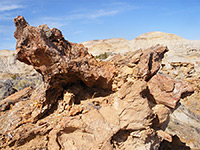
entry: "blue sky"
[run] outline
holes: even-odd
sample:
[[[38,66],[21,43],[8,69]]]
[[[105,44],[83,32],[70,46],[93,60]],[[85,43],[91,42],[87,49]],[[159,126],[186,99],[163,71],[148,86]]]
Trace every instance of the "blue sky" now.
[[[190,40],[200,40],[200,0],[0,0],[0,49],[9,49],[14,50],[16,41],[13,36],[15,29],[13,19],[18,15],[23,15],[30,25],[35,26],[42,24],[46,24],[51,28],[55,27],[61,30],[66,39],[72,42],[76,42],[77,43],[90,40],[122,37],[131,40],[143,33],[154,31],[159,31],[176,34]]]

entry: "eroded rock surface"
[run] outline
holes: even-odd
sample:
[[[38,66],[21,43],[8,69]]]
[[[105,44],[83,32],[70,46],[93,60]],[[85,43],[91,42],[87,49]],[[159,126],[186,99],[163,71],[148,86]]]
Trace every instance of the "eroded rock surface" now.
[[[181,98],[182,94],[189,94],[193,92],[194,90],[192,86],[189,83],[181,81],[177,81],[163,75],[159,74],[157,74],[148,82],[148,86],[150,91],[151,97],[152,95],[152,100],[159,104],[163,104],[169,107],[174,108],[175,108],[178,102]]]
[[[100,149],[104,150],[121,149],[130,149],[139,150],[144,149],[148,150],[155,149],[159,149],[161,141],[165,139],[171,142],[172,136],[165,131],[163,126],[168,120],[168,115],[171,110],[168,106],[168,102],[164,102],[162,107],[148,96],[154,95],[156,99],[162,98],[163,92],[167,95],[171,96],[170,92],[174,90],[173,86],[177,83],[184,84],[184,90],[176,90],[177,97],[177,103],[182,94],[187,91],[192,92],[191,87],[181,81],[177,81],[173,80],[174,85],[163,86],[164,91],[162,91],[162,87],[158,87],[160,95],[156,93],[152,92],[153,88],[150,83],[159,77],[165,79],[166,77],[162,75],[158,75],[161,61],[168,49],[167,47],[159,45],[150,48],[129,53],[125,56],[118,55],[108,62],[101,62],[96,60],[87,50],[83,45],[71,43],[65,40],[61,32],[57,29],[49,29],[46,24],[38,27],[33,27],[29,25],[22,16],[18,16],[14,21],[16,26],[15,37],[17,40],[16,53],[17,51],[17,59],[29,65],[32,65],[42,76],[44,82],[36,88],[28,88],[9,97],[1,102],[0,128],[0,149],[48,149],[52,150],[63,149]],[[163,85],[167,84],[168,80],[163,80],[157,85]],[[155,108],[161,108],[165,111],[161,112]],[[162,101],[168,101],[167,98]]]
[[[161,69],[161,72],[166,74],[171,77],[176,79],[181,80],[187,81],[191,85],[193,85],[194,91],[195,92],[191,95],[186,97],[185,98],[183,94],[183,98],[181,99],[177,108],[170,116],[168,126],[167,124],[166,132],[172,135],[174,135],[175,139],[179,138],[183,143],[187,143],[185,144],[192,149],[200,149],[200,138],[199,134],[200,130],[199,125],[200,127],[200,100],[199,102],[200,96],[200,80],[199,71],[200,67],[198,66],[199,62],[190,63],[186,62],[171,62],[171,63],[165,66]]]

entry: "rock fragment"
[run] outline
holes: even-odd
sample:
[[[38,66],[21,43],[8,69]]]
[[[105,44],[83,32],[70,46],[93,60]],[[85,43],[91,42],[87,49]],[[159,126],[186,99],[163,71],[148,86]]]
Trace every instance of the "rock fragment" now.
[[[181,81],[177,81],[175,80],[160,74],[156,74],[148,83],[148,87],[150,92],[152,101],[154,101],[159,104],[163,104],[169,107],[174,108],[175,108],[182,95],[185,93],[193,93],[194,91],[193,87],[186,82]]]

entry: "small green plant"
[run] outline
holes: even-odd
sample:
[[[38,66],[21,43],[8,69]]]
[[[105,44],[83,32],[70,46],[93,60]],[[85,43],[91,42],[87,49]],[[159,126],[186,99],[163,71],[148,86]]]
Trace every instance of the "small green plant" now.
[[[14,74],[14,75],[10,77],[14,80],[19,76],[17,74]]]
[[[96,59],[102,59],[100,60],[106,59],[109,55],[105,52],[106,53],[95,56]]]

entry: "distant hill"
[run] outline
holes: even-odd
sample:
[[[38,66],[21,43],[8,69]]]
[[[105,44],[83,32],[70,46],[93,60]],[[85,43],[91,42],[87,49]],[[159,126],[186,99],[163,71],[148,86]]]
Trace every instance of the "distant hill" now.
[[[142,34],[134,39],[135,40],[157,40],[155,39],[160,40],[173,40],[171,39],[176,40],[185,40],[185,39],[181,37],[174,34],[162,32],[156,31],[152,31],[154,32],[150,32]]]
[[[118,54],[118,51],[129,51],[131,50],[130,45],[130,41],[127,40],[123,38],[114,38],[110,39],[96,40],[87,41],[82,43],[85,47],[86,46],[93,55],[97,55],[105,52],[117,52]]]
[[[142,34],[134,39],[130,41],[127,40],[123,38],[106,39],[102,40],[94,40],[88,41],[81,43],[85,46],[88,47],[90,53],[94,55],[98,55],[107,52],[119,53],[123,54],[129,51],[134,51],[141,48],[144,49],[155,45],[160,44],[168,46],[169,50],[169,51],[166,55],[166,59],[163,60],[166,61],[177,61],[196,61],[200,59],[200,40],[195,41],[193,40],[188,40],[174,34],[167,33],[155,31],[156,32],[150,32]]]

